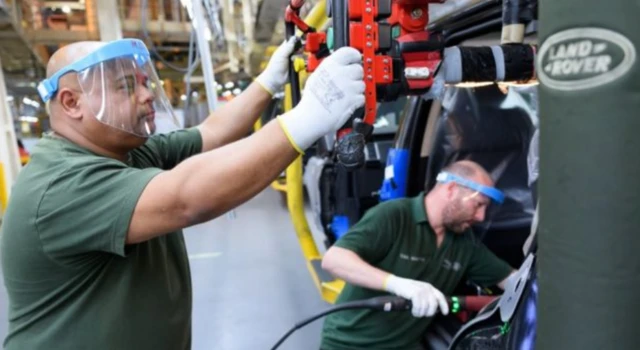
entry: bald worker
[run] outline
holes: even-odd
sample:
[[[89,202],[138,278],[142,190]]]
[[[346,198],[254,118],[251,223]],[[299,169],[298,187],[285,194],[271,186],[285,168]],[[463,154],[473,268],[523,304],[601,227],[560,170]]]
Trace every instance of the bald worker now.
[[[507,278],[514,270],[475,239],[470,229],[473,224],[484,221],[486,209],[492,200],[500,204],[504,198],[484,169],[476,163],[464,160],[451,164],[438,174],[436,186],[426,194],[422,193],[416,197],[383,202],[372,209],[326,252],[322,264],[323,268],[347,282],[336,304],[391,294],[409,299],[412,303],[412,311],[388,313],[369,310],[348,310],[330,315],[326,318],[323,331],[321,349],[392,349],[415,350],[423,349],[421,341],[433,317],[439,309],[445,316],[449,310],[444,295],[450,295],[461,281],[471,280],[483,286],[498,285],[503,289]]]
[[[294,109],[280,116],[249,137],[243,138],[272,98],[273,93],[282,89],[287,79],[287,64],[294,47],[294,41],[286,42],[276,50],[267,67],[244,92],[212,114],[198,127],[155,136],[157,126],[176,122],[145,45],[140,40],[124,39],[107,43],[85,42],[65,46],[53,55],[47,67],[47,78],[37,87],[41,97],[49,106],[52,132],[41,139],[35,148],[30,162],[19,175],[2,223],[1,248],[3,275],[9,298],[9,331],[4,343],[4,349],[136,349],[191,349],[191,282],[188,258],[182,233],[183,228],[213,219],[246,201],[268,186],[300,153],[325,134],[335,132],[364,101],[363,71],[359,52],[350,48],[340,49],[324,60],[316,72],[309,77],[302,100]]]

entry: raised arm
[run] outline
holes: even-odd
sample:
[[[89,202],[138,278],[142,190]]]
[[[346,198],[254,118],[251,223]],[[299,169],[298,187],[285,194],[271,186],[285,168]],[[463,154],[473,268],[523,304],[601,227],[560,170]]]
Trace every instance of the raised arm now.
[[[220,148],[189,158],[171,170],[157,175],[150,181],[142,193],[135,208],[127,236],[127,243],[142,242],[157,236],[212,219],[242,203],[261,191],[300,154],[295,150],[304,150],[323,135],[338,130],[355,110],[364,104],[364,94],[363,71],[359,52],[351,48],[342,48],[326,58],[315,73],[308,80],[304,96],[297,107],[266,125],[263,129],[249,137]],[[331,92],[327,92],[327,86],[332,88]]]
[[[206,152],[238,140],[246,135],[272,99],[273,94],[281,90],[287,81],[288,73],[288,60],[294,49],[295,37],[292,37],[289,41],[282,44],[273,54],[266,68],[246,90],[214,112],[198,126],[201,132],[203,141],[202,151]]]

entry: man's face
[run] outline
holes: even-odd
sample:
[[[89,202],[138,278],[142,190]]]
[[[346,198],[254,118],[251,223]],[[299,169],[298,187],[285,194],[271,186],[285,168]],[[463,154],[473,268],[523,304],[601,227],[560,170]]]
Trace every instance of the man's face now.
[[[151,90],[148,75],[139,69],[124,69],[117,65],[104,65],[106,66],[95,68],[87,79],[91,79],[90,85],[83,81],[83,86],[92,87],[85,91],[89,106],[87,113],[103,123],[123,131],[140,136],[148,136],[155,133],[155,111],[153,105],[154,96]]]
[[[443,222],[446,229],[458,233],[462,233],[469,229],[474,224],[484,221],[485,217],[486,209],[489,204],[489,199],[484,195],[479,192],[472,190],[460,185],[455,184],[452,197],[446,204],[443,210]],[[486,180],[483,184],[491,186]],[[483,182],[475,180],[480,183]]]

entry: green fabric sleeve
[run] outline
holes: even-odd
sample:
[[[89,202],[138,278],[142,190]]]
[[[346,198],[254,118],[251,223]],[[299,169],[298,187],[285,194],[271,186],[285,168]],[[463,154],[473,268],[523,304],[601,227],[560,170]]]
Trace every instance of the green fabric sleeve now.
[[[484,287],[495,285],[504,280],[513,270],[513,268],[499,258],[483,244],[479,242],[471,243],[473,247],[471,258],[468,266],[467,275],[468,279]]]
[[[128,167],[123,163],[113,160],[106,161],[102,159],[78,163],[51,182],[41,198],[37,209],[36,226],[43,250],[52,258],[61,262],[71,262],[75,259],[82,259],[82,253],[101,251],[124,256],[125,241],[130,221],[139,197],[150,180],[163,170],[156,168],[139,169]]]
[[[148,139],[145,145],[134,151],[138,157],[144,157],[152,164],[159,168],[166,170],[171,169],[184,160],[202,151],[203,140],[200,131],[196,126],[192,128],[180,130],[165,134],[154,135]]]
[[[375,263],[381,261],[386,255],[396,240],[398,234],[397,230],[400,219],[401,211],[393,205],[388,205],[391,203],[382,203],[372,208],[366,212],[362,219],[357,222],[351,229],[334,244],[335,246],[350,250],[357,254],[362,259],[370,263]]]

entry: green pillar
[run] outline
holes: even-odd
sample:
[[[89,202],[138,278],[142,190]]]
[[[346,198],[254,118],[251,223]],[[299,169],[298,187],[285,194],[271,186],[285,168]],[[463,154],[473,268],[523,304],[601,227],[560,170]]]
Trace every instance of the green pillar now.
[[[640,2],[625,0],[540,0],[540,46],[537,69],[540,80],[540,219],[538,235],[539,251],[538,273],[539,279],[538,324],[536,349],[552,350],[615,349],[638,349],[640,344],[640,204],[640,75],[636,46],[640,41]]]

